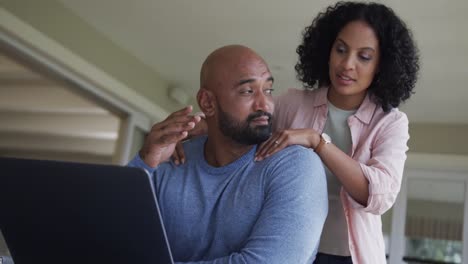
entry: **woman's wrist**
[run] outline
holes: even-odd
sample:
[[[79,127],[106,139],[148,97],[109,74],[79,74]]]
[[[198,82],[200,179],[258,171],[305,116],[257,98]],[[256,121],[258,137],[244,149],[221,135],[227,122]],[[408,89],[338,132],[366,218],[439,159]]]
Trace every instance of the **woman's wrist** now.
[[[315,131],[316,130],[311,130],[310,137],[310,141],[309,139],[310,144],[309,147],[313,149],[314,149],[319,145],[320,141],[320,134]]]

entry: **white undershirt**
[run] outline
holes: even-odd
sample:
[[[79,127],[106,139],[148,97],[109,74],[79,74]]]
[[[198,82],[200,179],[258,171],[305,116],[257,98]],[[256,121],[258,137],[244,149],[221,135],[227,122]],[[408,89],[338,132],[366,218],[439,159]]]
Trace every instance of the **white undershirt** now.
[[[344,256],[350,256],[348,240],[348,231],[342,203],[340,197],[340,192],[342,185],[335,175],[334,176],[325,165],[327,180],[329,203],[329,211],[323,230],[319,247],[319,252],[335,255]],[[350,153],[352,142],[350,129],[346,120],[357,111],[355,110],[348,111],[340,109],[328,102],[328,116],[323,133],[324,132],[330,136],[334,145],[347,154]]]

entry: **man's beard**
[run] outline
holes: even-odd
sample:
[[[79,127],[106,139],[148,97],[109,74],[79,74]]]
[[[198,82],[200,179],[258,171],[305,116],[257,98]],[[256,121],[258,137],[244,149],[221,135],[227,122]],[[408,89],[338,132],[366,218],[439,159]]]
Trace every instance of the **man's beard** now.
[[[245,121],[238,121],[229,114],[225,112],[218,105],[219,115],[219,123],[220,129],[224,136],[228,137],[240,144],[247,145],[254,145],[259,144],[267,140],[271,136],[272,128],[272,115],[269,113],[261,111],[258,111],[249,115]],[[252,120],[263,116],[267,116],[269,117],[267,125],[260,125],[253,127],[251,125]]]

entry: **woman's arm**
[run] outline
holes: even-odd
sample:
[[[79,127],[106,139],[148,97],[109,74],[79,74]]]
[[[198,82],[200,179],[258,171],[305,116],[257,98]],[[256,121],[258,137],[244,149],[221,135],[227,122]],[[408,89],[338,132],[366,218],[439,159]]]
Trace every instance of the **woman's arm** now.
[[[366,207],[369,194],[368,188],[369,183],[362,171],[359,162],[354,160],[334,145],[331,143],[322,146],[318,154],[323,162],[328,168],[340,181],[345,189],[350,195],[350,196],[360,204]],[[320,141],[320,134],[313,129],[289,129],[276,133],[258,149],[256,156],[256,160],[261,160],[273,154],[290,145],[301,145],[305,147],[315,149],[318,145]]]
[[[370,146],[370,158],[366,160],[353,159],[334,145],[330,144],[323,145],[317,154],[321,157],[322,161],[335,176],[339,179],[348,195],[366,211],[376,214],[382,214],[392,206],[400,189],[407,148],[407,142],[409,138],[407,117],[403,113],[399,113],[386,116],[385,127],[381,127],[374,137]],[[315,149],[320,141],[320,134],[312,129],[287,129],[273,134],[271,138],[258,149],[255,160],[261,160],[290,145],[296,144]]]
[[[369,182],[361,169],[360,163],[354,160],[332,143],[322,146],[317,154],[321,157],[322,161],[328,168],[338,179],[347,193],[358,203],[366,208],[369,196]]]

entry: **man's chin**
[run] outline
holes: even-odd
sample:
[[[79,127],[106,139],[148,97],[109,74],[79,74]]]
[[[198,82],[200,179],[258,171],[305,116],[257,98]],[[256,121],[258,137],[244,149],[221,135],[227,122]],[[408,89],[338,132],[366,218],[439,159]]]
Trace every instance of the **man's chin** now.
[[[271,134],[271,124],[267,124],[269,125],[259,125],[251,127],[251,131],[253,131],[257,134],[259,135],[262,134],[270,136]]]
[[[243,136],[238,138],[234,138],[234,140],[241,144],[246,145],[255,145],[260,144],[264,142],[270,138],[271,134],[270,132],[264,134],[262,133],[253,134],[247,135],[243,135]]]
[[[270,138],[270,135],[267,136],[259,138],[256,144],[260,144],[266,141]]]
[[[252,145],[260,144],[264,142],[270,138],[271,134],[271,133],[269,130],[268,132],[256,134],[256,136],[252,138],[251,139],[250,141]]]

